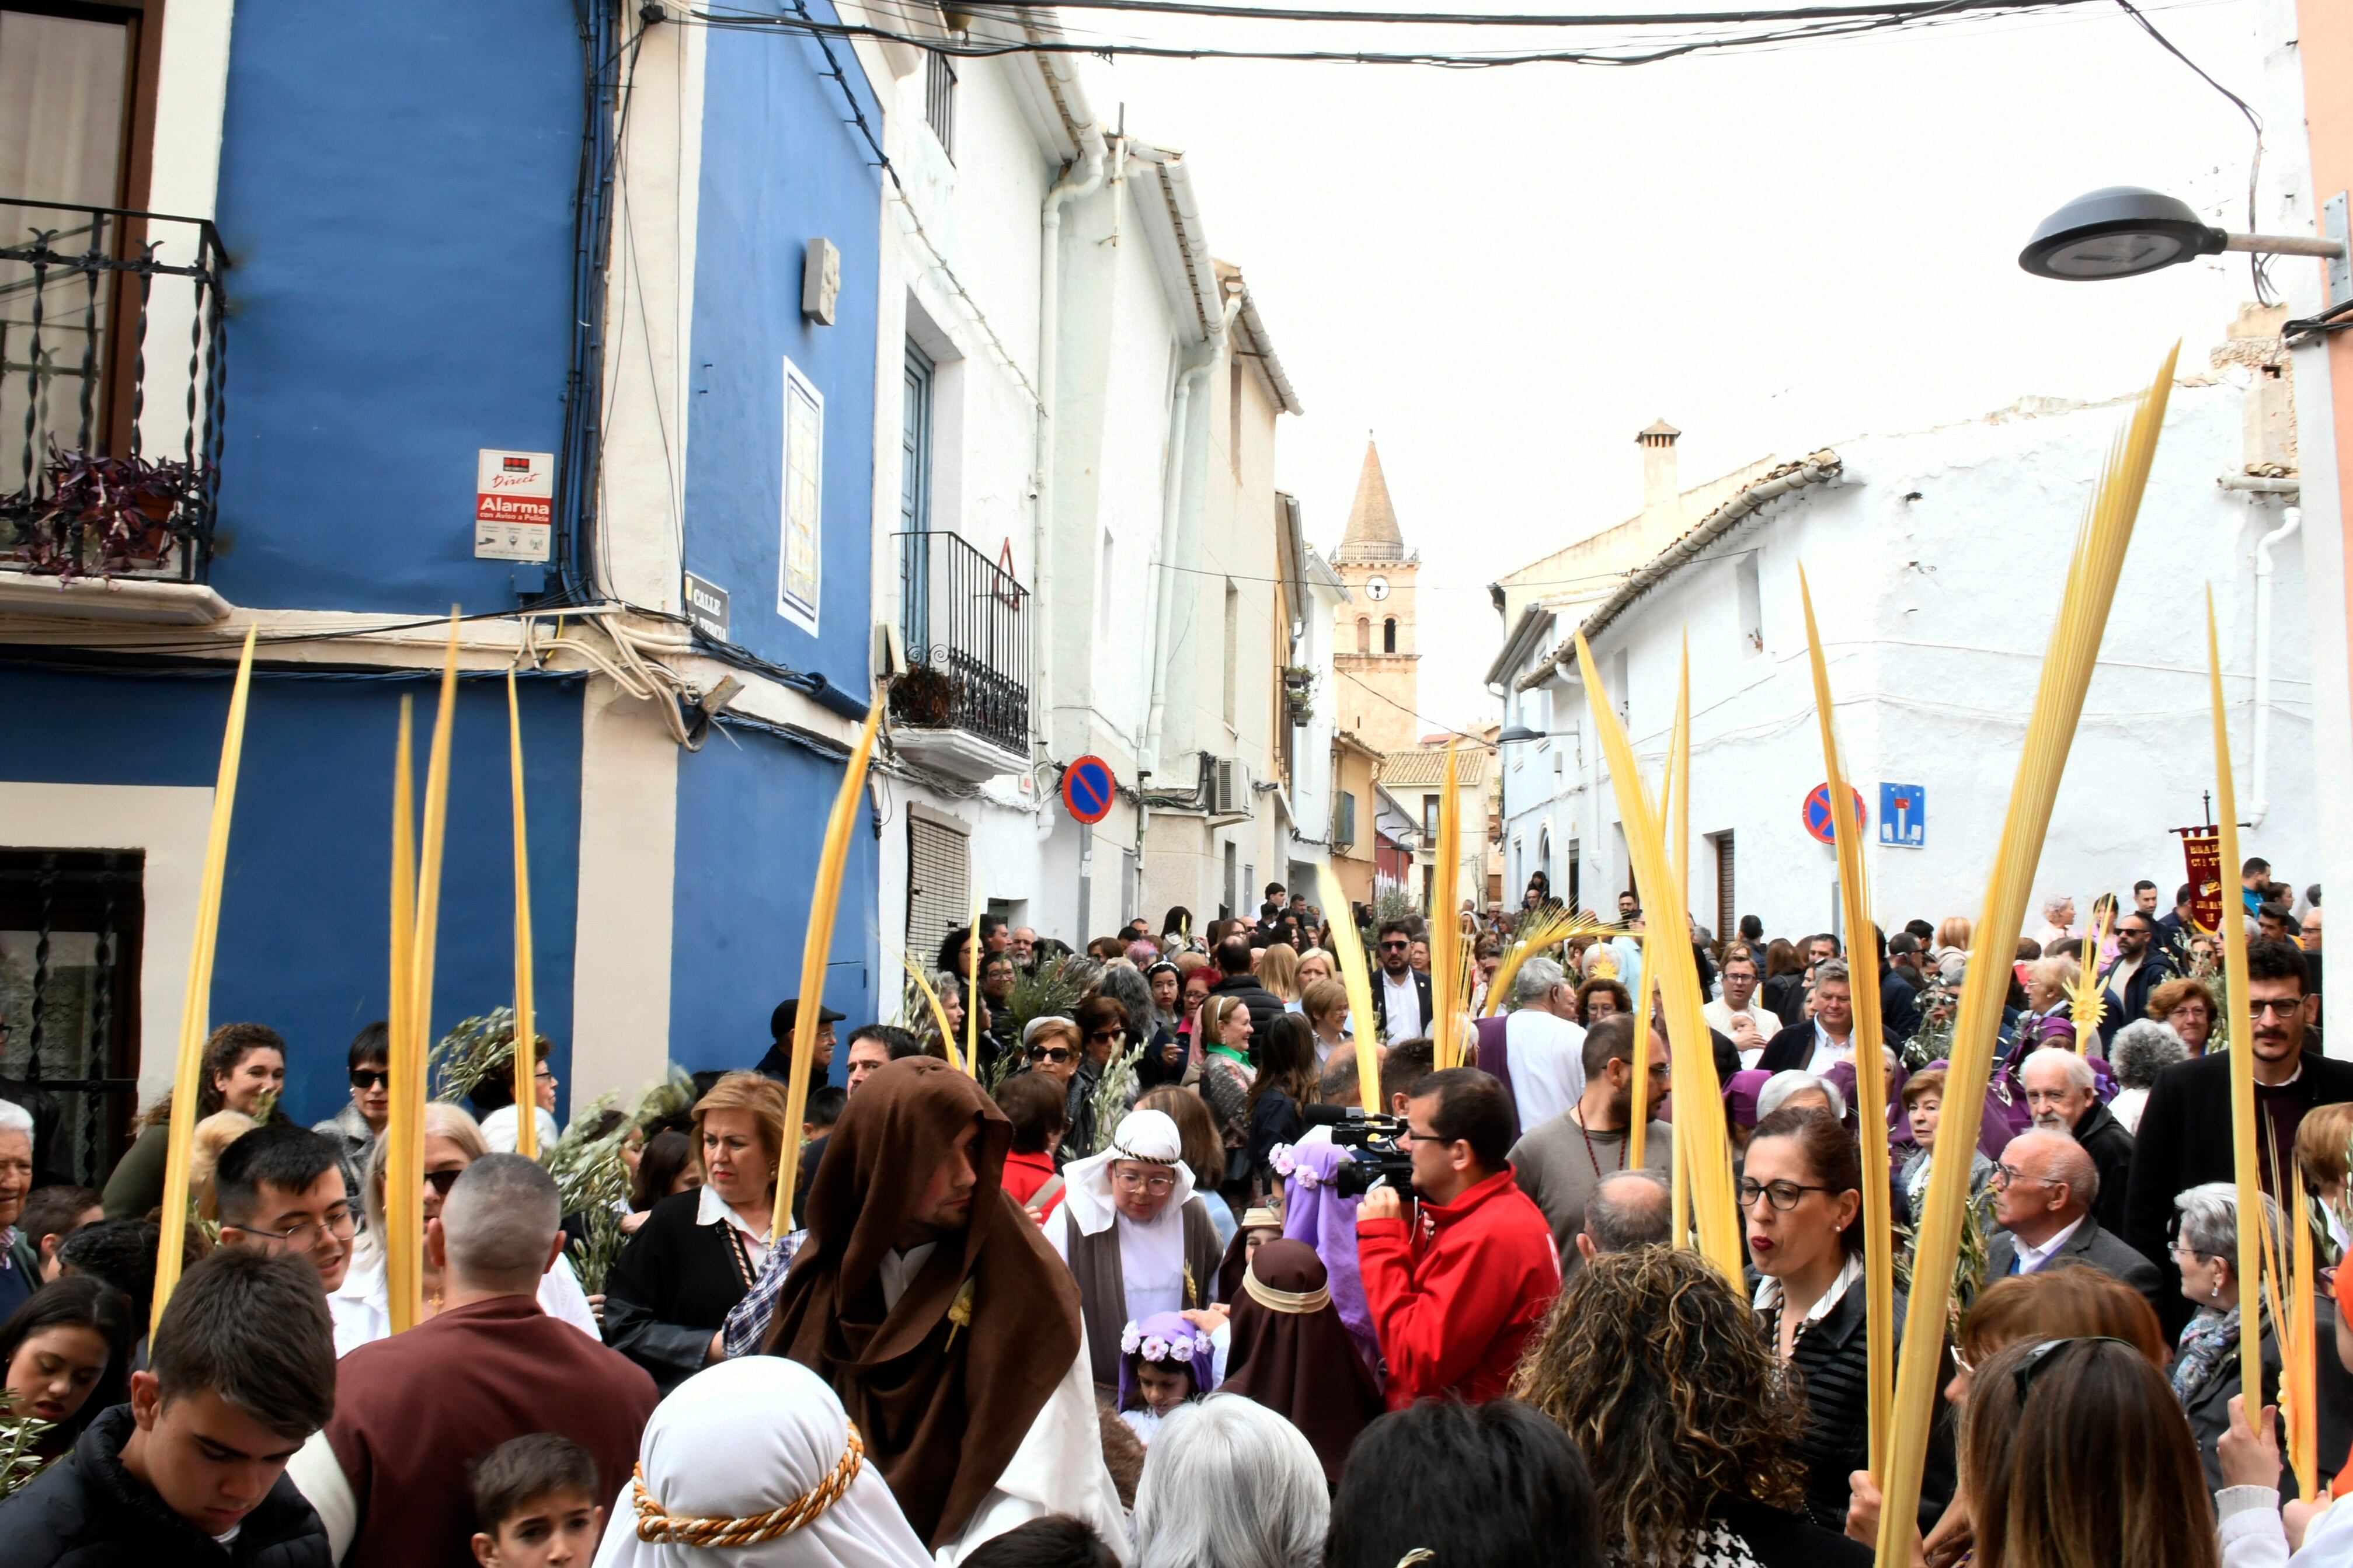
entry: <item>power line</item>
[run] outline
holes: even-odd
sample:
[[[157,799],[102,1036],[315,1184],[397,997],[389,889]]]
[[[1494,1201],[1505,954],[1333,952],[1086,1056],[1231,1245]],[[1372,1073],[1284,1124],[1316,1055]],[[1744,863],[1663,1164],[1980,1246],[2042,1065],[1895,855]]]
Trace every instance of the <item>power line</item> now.
[[[1422,13],[1254,6],[1202,0],[1055,0],[1056,9],[1099,10],[1261,20],[1552,28],[1652,27],[1885,18],[1894,23],[1948,15],[1960,11],[2019,11],[2091,3],[2095,0],[1898,0],[1878,5],[1829,5],[1735,12],[1659,13],[1655,15]],[[983,2],[970,7],[977,14],[999,17],[997,9]]]

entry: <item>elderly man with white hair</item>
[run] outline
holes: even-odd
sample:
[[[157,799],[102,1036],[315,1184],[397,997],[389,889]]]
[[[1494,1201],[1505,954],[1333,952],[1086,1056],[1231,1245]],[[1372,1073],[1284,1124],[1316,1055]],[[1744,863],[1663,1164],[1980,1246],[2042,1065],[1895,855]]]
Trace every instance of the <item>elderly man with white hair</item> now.
[[[1533,1128],[1568,1110],[1583,1092],[1585,1078],[1582,1060],[1585,1030],[1576,1022],[1576,991],[1559,963],[1536,956],[1525,962],[1515,975],[1513,987],[1514,1009],[1504,1022],[1504,1066],[1520,1127]]]
[[[1757,1090],[1757,1113],[1759,1123],[1778,1110],[1792,1104],[1821,1110],[1842,1122],[1846,1113],[1845,1100],[1837,1085],[1820,1076],[1796,1069],[1774,1073]]]
[[[2028,1054],[2020,1074],[2035,1128],[2063,1132],[2084,1149],[2097,1169],[2099,1192],[2093,1209],[2103,1226],[2121,1236],[2125,1226],[2126,1198],[2134,1153],[2134,1138],[2097,1098],[2094,1075],[2087,1059],[2064,1047],[2046,1047]]]
[[[2103,1184],[2088,1152],[2062,1131],[2032,1128],[2011,1138],[1993,1175],[1994,1217],[2000,1227],[1988,1247],[1987,1279],[2034,1273],[2052,1267],[2085,1266],[2115,1277],[2142,1293],[2155,1307],[2163,1284],[2156,1267],[2116,1235],[2104,1228],[2091,1211]]]
[[[1146,1456],[1135,1500],[1136,1568],[1314,1568],[1321,1562],[1330,1519],[1330,1495],[1323,1467],[1308,1439],[1286,1418],[1239,1394],[1219,1394],[1180,1407],[1164,1422]]]
[[[1065,1199],[1046,1227],[1047,1239],[1077,1279],[1092,1378],[1106,1396],[1117,1389],[1121,1337],[1125,1324],[1160,1313],[1203,1310],[1209,1307],[1224,1252],[1205,1201],[1194,1194],[1194,1174],[1184,1161],[1181,1134],[1174,1120],[1163,1111],[1140,1109],[1125,1116],[1105,1151],[1064,1167]]]
[[[2074,925],[2076,911],[2073,895],[2054,893],[2046,897],[2042,907],[2045,923],[2035,933],[2034,938],[2047,954],[2051,943],[2082,936],[2084,932]]]
[[[4,1321],[41,1286],[41,1264],[37,1249],[16,1228],[33,1182],[34,1119],[26,1110],[10,1100],[0,1100],[0,1321]]]

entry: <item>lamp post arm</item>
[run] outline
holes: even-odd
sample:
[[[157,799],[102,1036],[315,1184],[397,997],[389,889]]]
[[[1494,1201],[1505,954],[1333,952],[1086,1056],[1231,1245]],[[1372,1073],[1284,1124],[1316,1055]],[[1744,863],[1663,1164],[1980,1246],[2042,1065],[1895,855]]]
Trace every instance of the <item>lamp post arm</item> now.
[[[2252,234],[2248,235],[2232,234],[2225,237],[2223,247],[2226,251],[2308,257],[2327,259],[2341,259],[2347,256],[2347,247],[2339,241],[2309,237]]]

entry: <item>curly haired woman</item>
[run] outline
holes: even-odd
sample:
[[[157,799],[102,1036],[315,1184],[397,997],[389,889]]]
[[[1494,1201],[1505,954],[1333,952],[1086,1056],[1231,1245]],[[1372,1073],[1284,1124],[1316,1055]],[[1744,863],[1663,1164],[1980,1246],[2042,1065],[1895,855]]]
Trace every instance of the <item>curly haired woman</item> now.
[[[1868,1564],[1872,1552],[1810,1522],[1805,1517],[1804,1408],[1747,1303],[1695,1252],[1646,1247],[1594,1258],[1560,1296],[1539,1340],[1520,1365],[1512,1392],[1562,1426],[1588,1458],[1608,1556],[1626,1568],[1669,1568],[1714,1562],[1820,1565]]]

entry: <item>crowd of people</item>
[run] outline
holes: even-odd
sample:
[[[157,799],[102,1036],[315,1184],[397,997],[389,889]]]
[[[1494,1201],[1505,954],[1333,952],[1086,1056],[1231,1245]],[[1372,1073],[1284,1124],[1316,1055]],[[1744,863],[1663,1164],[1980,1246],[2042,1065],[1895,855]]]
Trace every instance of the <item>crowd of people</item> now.
[[[350,1103],[311,1129],[283,1112],[287,1042],[262,1023],[225,1025],[207,1042],[189,1156],[192,1212],[163,1215],[172,1107],[152,1106],[102,1191],[72,1184],[44,1098],[0,1083],[0,1568],[79,1564],[765,1564],[1350,1568],[1864,1563],[1878,1535],[1883,1489],[1871,1470],[1864,1191],[1881,1186],[1904,1254],[1936,1161],[1968,1159],[1971,1198],[1949,1320],[1907,1322],[1898,1289],[1894,1336],[1931,1335],[1943,1365],[1912,1549],[1920,1564],[2353,1564],[2353,1516],[2298,1498],[2273,1414],[2286,1370],[2273,1310],[2237,1271],[2239,1226],[2311,1225],[2324,1261],[2344,1253],[2353,1068],[2320,1054],[2318,888],[2300,901],[2257,860],[2243,869],[2248,994],[2226,998],[2214,937],[2147,880],[2076,926],[2072,900],[2051,899],[2010,965],[1995,1070],[1982,1090],[1953,1081],[1944,1048],[1972,959],[1967,920],[1916,921],[1852,952],[1840,933],[1686,932],[1703,983],[1746,1267],[1735,1280],[1678,1241],[1671,1056],[1632,894],[1601,930],[1514,952],[1525,918],[1556,907],[1539,878],[1517,911],[1460,912],[1472,989],[1458,1065],[1440,1065],[1427,921],[1322,910],[1277,885],[1255,917],[1136,922],[1077,952],[992,918],[948,936],[903,1026],[815,1010],[818,1037],[796,1051],[797,997],[739,1069],[696,1074],[691,1094],[596,1114],[628,1164],[628,1197],[586,1212],[551,1170],[557,1082],[543,1065],[526,1111],[508,1065],[426,1110],[417,1235],[392,1236],[386,1031],[371,1025],[348,1047]],[[2334,1270],[2318,1284],[2319,1481],[2334,1479],[2353,1446],[2353,1314],[2337,1312]],[[2226,1051],[2246,1049],[2257,1085],[2264,1216],[2237,1213]],[[1856,1073],[1885,1079],[1890,1159],[1857,1135]],[[1938,1146],[1952,1094],[1985,1095],[1975,1146]],[[1350,1007],[1340,943],[1370,959],[1371,1018]],[[164,1226],[182,1230],[185,1271],[154,1311]],[[1877,969],[1880,1018],[1856,1017],[1853,964]],[[391,1280],[415,1272],[415,1326],[395,1333]],[[2241,1386],[2242,1336],[2258,1336],[2264,1387]],[[539,1161],[513,1152],[522,1115],[542,1121]],[[798,1126],[786,1090],[798,1056],[810,1085]]]

